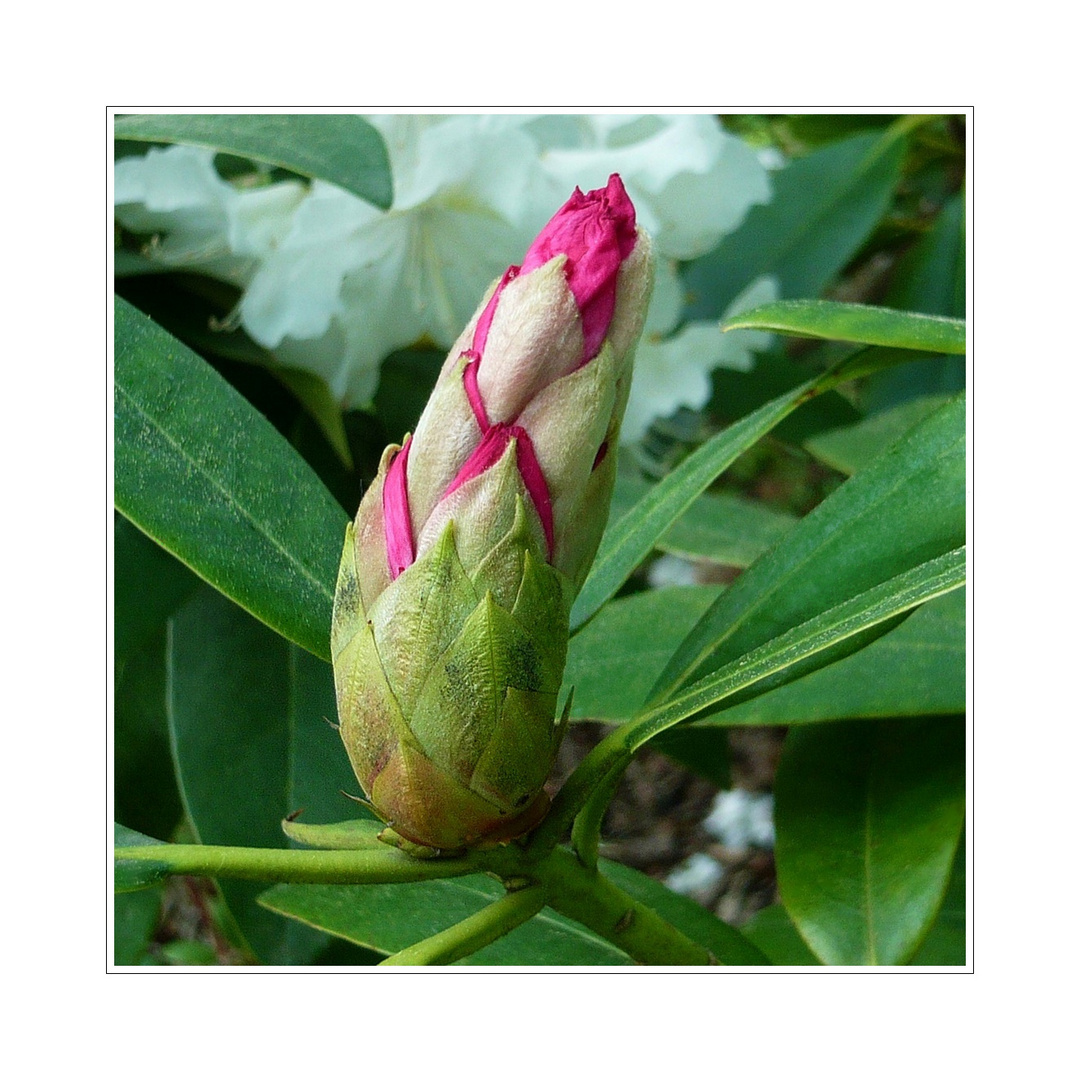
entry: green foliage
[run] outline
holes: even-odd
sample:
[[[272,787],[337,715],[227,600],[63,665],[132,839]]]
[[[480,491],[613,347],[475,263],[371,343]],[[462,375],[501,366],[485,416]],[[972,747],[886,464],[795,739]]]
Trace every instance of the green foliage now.
[[[301,809],[311,818],[335,820],[349,804],[341,790],[355,790],[355,783],[330,720],[336,713],[330,666],[270,631],[220,594],[204,586],[172,621],[169,645],[170,688],[168,714],[177,772],[189,819],[200,841],[207,844],[281,846],[280,819]],[[309,962],[326,941],[302,926],[273,918],[257,905],[258,883],[221,882],[223,893],[251,949],[268,963]]]
[[[963,321],[913,312],[898,312],[883,308],[821,300],[789,300],[760,306],[726,320],[725,329],[751,329],[772,330],[792,335],[923,351],[933,353],[963,354],[965,350],[965,329]]]
[[[687,316],[693,318],[720,317],[738,294],[760,275],[772,275],[778,280],[783,297],[817,297],[837,276],[879,222],[900,179],[905,146],[897,132],[889,130],[882,134],[866,133],[829,144],[792,163],[773,177],[774,191],[771,202],[753,208],[740,228],[722,241],[715,251],[692,264],[685,278],[696,299]]]
[[[361,963],[423,955],[437,934],[458,965],[624,965],[641,963],[965,965],[965,585],[964,205],[961,144],[942,117],[727,117],[724,124],[789,158],[773,178],[774,195],[709,254],[680,269],[693,297],[686,317],[717,319],[759,274],[775,276],[783,299],[729,319],[725,327],[769,330],[779,336],[750,372],[715,372],[713,398],[688,434],[654,437],[650,476],[623,454],[607,532],[576,604],[561,697],[572,720],[601,720],[613,729],[562,784],[546,820],[524,841],[435,858],[404,843],[342,793],[358,789],[338,734],[329,653],[331,604],[348,514],[371,479],[383,445],[412,430],[443,358],[423,341],[386,358],[371,411],[345,414],[320,378],[280,368],[244,335],[206,330],[236,303],[235,289],[195,277],[147,276],[134,253],[115,310],[115,870],[114,963],[218,963],[213,948],[161,935],[162,882],[171,872],[214,876],[221,892],[208,917],[250,959],[272,964]],[[650,745],[722,785],[730,783],[729,732],[762,725],[787,726],[775,787],[778,899],[739,931],[642,872],[597,857],[605,813],[632,755]],[[121,144],[184,142],[217,150],[219,170],[271,167],[332,182],[383,208],[394,190],[385,148],[375,129],[353,116],[132,116],[116,121]],[[715,583],[649,588],[647,572],[658,552],[690,560]]]
[[[786,908],[805,939],[825,964],[898,964],[908,961],[930,928],[943,899],[964,819],[964,733],[962,719],[929,717],[916,720],[838,723],[797,729],[788,740],[777,780],[777,863],[780,889]]]
[[[115,498],[118,509],[167,550],[268,625],[322,658],[329,659],[329,623],[337,559],[332,550],[343,538],[347,516],[309,467],[257,411],[197,356],[124,301],[116,299],[115,414]]]
[[[329,181],[386,210],[392,202],[392,182],[386,149],[380,134],[361,117],[341,115],[279,116],[250,114],[229,116],[193,115],[154,115],[122,117],[115,122],[115,138],[129,141],[183,143],[198,145],[276,165],[300,175]]]

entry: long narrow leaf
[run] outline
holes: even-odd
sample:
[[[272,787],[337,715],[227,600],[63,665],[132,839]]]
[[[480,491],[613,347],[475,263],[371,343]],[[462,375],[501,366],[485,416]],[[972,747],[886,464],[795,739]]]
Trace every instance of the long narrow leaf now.
[[[963,354],[966,349],[964,320],[857,304],[820,300],[785,300],[759,306],[725,321],[724,330],[749,329],[766,330],[804,337],[820,338],[851,343],[920,350],[932,353]]]
[[[276,631],[324,659],[329,659],[329,628],[334,584],[347,515],[311,469],[270,423],[205,362],[127,302],[116,299],[115,412],[115,499],[118,510],[204,579]]]
[[[653,707],[608,735],[573,772],[554,799],[549,816],[532,837],[533,845],[552,842],[572,823],[591,797],[627,765],[634,753],[657,735],[737,694],[744,696],[756,685],[766,686],[789,669],[806,666],[817,654],[833,655],[852,639],[867,639],[875,627],[891,623],[928,601],[964,585],[966,549],[962,547],[913,568],[799,624],[690,685],[678,696]]]
[[[911,358],[912,352],[873,346],[854,353],[828,371],[775,398],[711,438],[643,496],[633,508],[611,524],[605,534],[590,573],[571,613],[571,631],[578,629],[619,589],[634,569],[707,488],[740,455],[804,403],[848,380],[903,363]]]
[[[356,115],[242,115],[147,115],[123,117],[115,121],[114,135],[121,140],[180,143],[203,146],[280,166],[301,175],[329,181],[385,210],[392,204],[392,181],[388,154],[380,133],[368,122]]]
[[[962,545],[965,539],[965,461],[964,402],[962,395],[933,412],[795,526],[767,554],[721,594],[678,648],[650,696],[655,702],[823,611],[900,573]]]
[[[812,380],[767,404],[713,437],[646,494],[635,506],[606,532],[592,569],[572,610],[571,629],[581,626],[611,597],[670,527],[734,460],[814,393],[818,380]]]
[[[660,732],[736,693],[806,660],[815,654],[829,651],[847,639],[863,634],[877,625],[888,622],[930,600],[964,586],[966,576],[966,548],[960,548],[897,576],[803,623],[687,687],[681,694],[626,726],[624,746],[634,752]]]

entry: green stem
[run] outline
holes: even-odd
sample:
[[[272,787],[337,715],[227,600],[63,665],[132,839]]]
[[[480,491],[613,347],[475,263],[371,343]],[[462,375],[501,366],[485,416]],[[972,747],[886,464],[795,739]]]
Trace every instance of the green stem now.
[[[712,965],[720,963],[709,950],[690,939],[650,909],[613,884],[596,869],[583,866],[573,853],[563,848],[554,848],[536,871],[545,888],[548,906],[592,930],[625,952],[638,963],[656,965]]]
[[[534,885],[505,895],[480,911],[443,931],[404,949],[382,961],[381,966],[446,965],[470,955],[493,942],[530,919],[544,907],[546,900],[543,888]]]
[[[116,848],[114,853],[118,870],[125,863],[148,863],[161,868],[163,873],[183,874],[291,883],[370,883],[411,882],[464,875],[482,870],[479,860],[471,856],[449,859],[421,860],[389,847],[384,851],[358,850],[295,850],[168,844]]]
[[[589,869],[597,866],[601,827],[604,817],[625,769],[630,761],[630,755],[622,755],[619,761],[607,763],[605,773],[589,794],[582,808],[574,820],[571,837],[571,845],[580,862]]]
[[[541,853],[511,845],[452,859],[418,859],[397,850],[300,850],[153,844],[115,848],[117,870],[129,880],[129,887],[142,887],[170,873],[294,883],[355,884],[409,882],[487,872],[512,885],[524,885],[477,914],[390,959],[393,964],[450,963],[488,944],[536,914],[545,904],[594,931],[642,964],[674,965],[718,963],[712,953],[689,938],[563,847]]]

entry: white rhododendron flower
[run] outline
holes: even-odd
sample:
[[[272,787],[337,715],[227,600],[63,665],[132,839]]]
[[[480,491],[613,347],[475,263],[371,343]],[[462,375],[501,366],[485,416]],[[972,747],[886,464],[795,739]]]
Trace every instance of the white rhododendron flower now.
[[[713,323],[690,324],[671,337],[682,312],[683,294],[674,263],[704,255],[741,222],[752,205],[769,199],[769,176],[753,151],[709,116],[370,116],[387,144],[394,184],[394,203],[386,212],[329,183],[288,181],[245,189],[223,180],[214,169],[212,151],[178,146],[119,161],[116,167],[116,214],[124,228],[164,237],[147,250],[151,258],[228,280],[244,289],[236,315],[244,330],[282,362],[320,375],[345,407],[365,407],[377,388],[380,362],[393,350],[425,341],[446,349],[454,341],[492,280],[523,254],[531,238],[575,186],[595,189],[618,171],[638,211],[638,220],[654,237],[657,260],[656,289],[636,367],[623,438],[637,439],[653,417],[705,404],[709,371],[717,365],[747,367],[749,354]]]
[[[700,409],[708,402],[711,391],[710,372],[718,367],[747,371],[753,366],[753,352],[767,348],[773,336],[767,332],[747,330],[722,332],[718,321],[697,321],[686,324],[669,337],[663,338],[651,328],[647,320],[644,335],[637,348],[632,389],[623,423],[622,440],[629,443],[641,439],[653,418],[671,416],[681,407]],[[775,277],[765,276],[755,280],[732,303],[724,314],[724,319],[779,298],[779,288]]]
[[[307,185],[295,180],[249,189],[238,188],[221,178],[213,165],[213,150],[180,145],[166,148],[151,148],[144,156],[123,158],[115,165],[114,192],[117,220],[132,232],[166,235],[149,250],[152,258],[165,264],[195,270],[238,284],[245,284],[287,231],[293,214],[307,195]]]

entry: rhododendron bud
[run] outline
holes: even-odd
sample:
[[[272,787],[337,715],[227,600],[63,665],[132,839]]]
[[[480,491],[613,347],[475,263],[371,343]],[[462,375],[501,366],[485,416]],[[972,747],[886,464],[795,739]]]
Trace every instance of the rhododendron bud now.
[[[650,242],[617,175],[602,190],[574,193],[537,237],[521,262],[496,281],[450,353],[414,434],[384,452],[377,476],[346,535],[334,606],[332,645],[341,733],[357,777],[377,812],[405,839],[433,848],[454,849],[516,836],[536,825],[548,808],[543,788],[565,728],[555,708],[565,662],[570,608],[596,552],[606,522],[614,478],[618,432],[630,385],[633,348],[642,328],[651,280]]]

